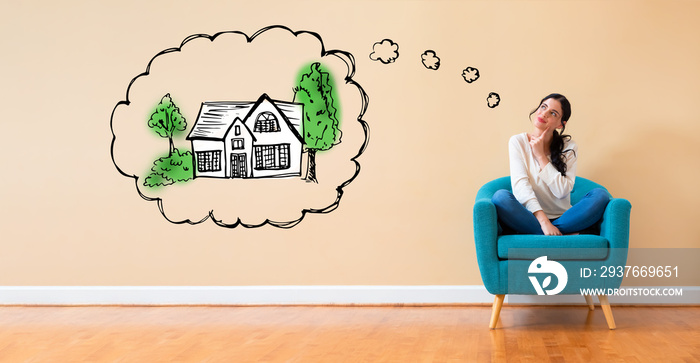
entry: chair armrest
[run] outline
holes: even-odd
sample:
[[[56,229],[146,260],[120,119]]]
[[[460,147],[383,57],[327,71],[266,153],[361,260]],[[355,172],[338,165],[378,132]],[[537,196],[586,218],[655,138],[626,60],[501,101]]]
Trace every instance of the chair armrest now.
[[[495,243],[498,231],[497,216],[495,205],[488,199],[480,199],[475,202],[473,213],[473,218],[475,238],[478,247],[479,243],[486,243],[491,244],[491,242]],[[494,247],[494,252],[495,251],[495,244]]]
[[[605,237],[609,242],[611,248],[629,248],[630,215],[631,209],[631,204],[628,200],[620,198],[613,198],[608,204],[604,213],[601,225],[601,236]]]
[[[625,266],[627,262],[629,243],[630,217],[631,205],[627,199],[615,198],[609,202],[604,213],[601,225],[601,236],[605,237],[610,244],[610,248],[608,256],[604,262],[610,266]],[[622,284],[623,276],[610,279],[605,279],[606,286],[610,288],[617,288]]]
[[[482,280],[488,291],[497,291],[499,284],[499,263],[497,247],[498,230],[496,208],[489,198],[483,198],[477,200],[474,205],[473,214],[474,236],[478,266],[481,273]]]

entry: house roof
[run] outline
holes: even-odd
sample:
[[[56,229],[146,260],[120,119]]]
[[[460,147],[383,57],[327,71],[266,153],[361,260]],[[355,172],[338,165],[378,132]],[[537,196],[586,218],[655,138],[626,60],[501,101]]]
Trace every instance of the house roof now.
[[[240,118],[247,127],[248,118],[264,100],[271,102],[274,107],[278,110],[284,121],[299,140],[303,144],[303,138],[300,134],[300,127],[302,119],[300,104],[275,100],[271,100],[267,94],[263,94],[256,102],[225,101],[203,102],[200,109],[197,119],[189,134],[186,139],[191,140],[199,139],[202,140],[222,140],[226,135],[233,125],[236,119]]]

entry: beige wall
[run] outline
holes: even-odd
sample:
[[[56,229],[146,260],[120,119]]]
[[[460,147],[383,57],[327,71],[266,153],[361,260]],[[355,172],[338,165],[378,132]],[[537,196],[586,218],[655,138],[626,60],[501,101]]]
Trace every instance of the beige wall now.
[[[529,130],[527,115],[543,95],[556,90],[572,100],[573,114],[567,129],[579,143],[579,174],[606,185],[613,195],[629,199],[633,206],[630,244],[634,247],[700,247],[699,210],[700,148],[695,140],[700,131],[700,121],[696,108],[700,94],[699,2],[685,1],[315,1],[207,2],[115,2],[106,6],[95,2],[42,2],[2,6],[0,88],[3,143],[0,222],[0,285],[480,285],[473,243],[471,207],[477,189],[488,180],[507,174],[507,137]],[[355,77],[371,98],[365,118],[371,129],[370,145],[359,160],[363,170],[347,189],[338,209],[326,215],[308,215],[298,226],[287,230],[270,227],[225,229],[208,222],[195,226],[170,224],[161,215],[155,203],[140,199],[131,180],[119,174],[110,159],[110,115],[116,103],[124,98],[128,83],[159,50],[176,46],[188,35],[238,29],[249,34],[273,23],[320,34],[327,49],[341,49],[354,53],[357,70]],[[372,44],[388,37],[399,44],[400,57],[388,66],[368,59]],[[419,55],[428,48],[436,51],[442,62],[438,72],[424,69]],[[471,85],[464,82],[460,72],[469,65],[479,69],[482,77]],[[485,100],[489,92],[499,92],[501,105],[489,110]]]

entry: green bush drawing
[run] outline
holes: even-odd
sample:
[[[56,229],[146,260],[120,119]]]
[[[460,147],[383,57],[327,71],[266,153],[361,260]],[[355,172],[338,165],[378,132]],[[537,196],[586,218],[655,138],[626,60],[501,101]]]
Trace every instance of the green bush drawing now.
[[[145,180],[144,185],[149,187],[164,186],[170,185],[179,182],[184,182],[193,179],[193,159],[191,151],[180,152],[176,147],[169,155],[160,158],[154,161],[154,165],[151,169],[151,172]]]

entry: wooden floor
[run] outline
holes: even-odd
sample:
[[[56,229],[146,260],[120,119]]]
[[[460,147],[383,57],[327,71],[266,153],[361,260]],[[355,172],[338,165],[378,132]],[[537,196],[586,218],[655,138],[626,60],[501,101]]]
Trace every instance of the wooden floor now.
[[[526,307],[504,305],[497,329],[489,330],[490,306],[384,307],[0,307],[0,362],[474,362],[484,361],[543,362],[583,361],[603,362],[700,362],[700,307],[613,307],[617,330],[609,330],[599,305],[593,312],[584,306],[570,307]]]

